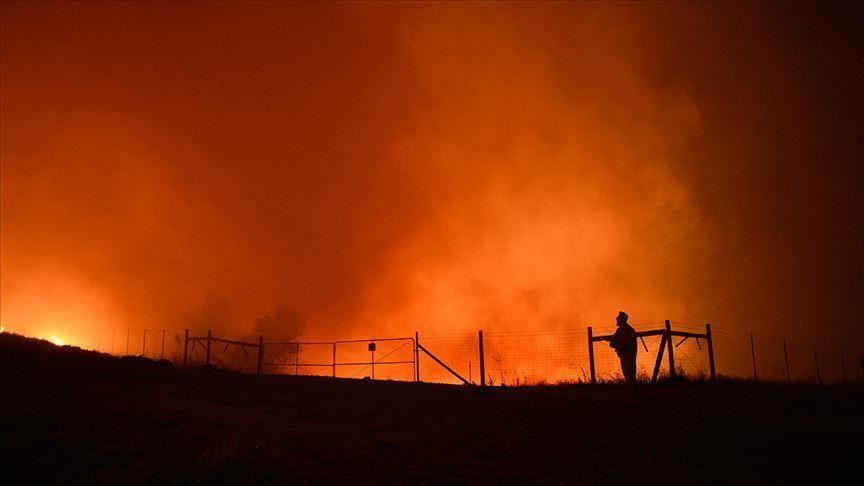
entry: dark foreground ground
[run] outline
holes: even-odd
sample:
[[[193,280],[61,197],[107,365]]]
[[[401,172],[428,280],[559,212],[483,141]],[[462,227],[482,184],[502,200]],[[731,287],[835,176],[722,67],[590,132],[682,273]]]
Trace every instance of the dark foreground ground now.
[[[800,480],[859,482],[861,473],[863,391],[861,386],[648,385],[635,388],[616,386],[569,386],[478,390],[452,386],[307,378],[242,376],[213,370],[184,371],[148,360],[114,358],[0,333],[0,459],[4,479],[14,483],[66,482],[183,483],[193,482],[378,483],[773,482]]]

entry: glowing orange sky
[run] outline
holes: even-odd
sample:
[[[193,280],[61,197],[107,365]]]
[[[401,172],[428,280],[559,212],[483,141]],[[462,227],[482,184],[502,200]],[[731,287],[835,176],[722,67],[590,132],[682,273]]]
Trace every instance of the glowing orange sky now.
[[[610,324],[619,309],[627,309],[638,323],[678,318],[767,334],[860,341],[862,279],[861,182],[861,51],[856,26],[861,13],[839,7],[762,5],[448,4],[124,4],[2,3],[0,183],[0,322],[39,334],[63,332],[79,339],[102,339],[115,327],[181,327],[210,298],[228,302],[231,312],[213,326],[245,333],[253,319],[283,302],[307,319],[307,337],[341,337],[485,329],[580,329],[589,323]]]

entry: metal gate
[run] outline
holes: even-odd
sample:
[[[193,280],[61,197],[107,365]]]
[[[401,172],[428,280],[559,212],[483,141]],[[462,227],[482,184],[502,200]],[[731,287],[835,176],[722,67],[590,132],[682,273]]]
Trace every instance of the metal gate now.
[[[417,351],[416,342],[413,337],[385,338],[308,342],[264,342],[263,372],[273,374],[312,375],[353,378],[367,376],[372,379],[396,379],[404,381],[416,381],[417,371]]]

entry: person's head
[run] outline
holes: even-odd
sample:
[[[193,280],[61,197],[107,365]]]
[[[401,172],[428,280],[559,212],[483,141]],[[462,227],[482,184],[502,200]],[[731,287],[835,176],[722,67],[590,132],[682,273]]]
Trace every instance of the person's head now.
[[[616,325],[621,326],[628,323],[628,316],[625,312],[621,311],[620,311],[616,319]]]

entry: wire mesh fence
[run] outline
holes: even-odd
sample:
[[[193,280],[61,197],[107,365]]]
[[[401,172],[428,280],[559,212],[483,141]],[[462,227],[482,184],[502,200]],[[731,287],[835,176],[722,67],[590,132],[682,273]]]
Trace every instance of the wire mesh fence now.
[[[478,336],[476,332],[420,335],[419,342],[439,359],[468,381],[476,384],[480,383],[479,375],[480,370]],[[425,382],[448,383],[463,383],[457,377],[439,365],[432,359],[424,354],[419,354],[418,364],[420,380]]]
[[[585,362],[582,358],[585,353],[587,331],[560,331],[547,333],[539,332],[489,332],[486,337],[486,371],[489,383],[496,384],[515,385],[533,383],[551,383],[574,380],[586,373]],[[533,360],[525,360],[524,356],[535,356]]]
[[[163,359],[177,363],[182,363],[183,342],[185,329],[169,328],[125,328],[121,329],[114,329],[111,334],[110,339],[106,338],[99,343],[98,350],[116,356],[139,356],[159,360]],[[206,329],[198,331],[206,334]]]
[[[268,342],[264,339],[263,353],[259,363],[257,337],[224,335],[213,336],[208,356],[207,329],[189,329],[189,341],[185,329],[115,329],[110,342],[105,342],[103,351],[119,356],[126,355],[168,360],[178,365],[197,366],[208,364],[238,372],[318,376],[446,383],[481,383],[481,371],[487,384],[509,386],[531,384],[590,383],[591,355],[587,328],[540,331],[485,331],[483,339],[484,359],[480,358],[480,340],[477,332],[419,335],[420,351],[414,337],[320,342]],[[864,382],[864,351],[853,345],[837,348],[781,338],[754,334],[713,326],[711,335],[717,379],[733,379],[775,383],[827,384]],[[704,324],[670,321],[672,330],[682,335],[670,338],[669,345],[674,355],[676,375],[705,380],[710,376],[709,344]],[[638,338],[637,375],[641,381],[649,381],[657,363],[661,378],[669,374],[668,348],[659,357],[663,335],[648,335]],[[607,342],[593,342],[593,362],[597,382],[615,382],[623,379],[619,358]],[[634,323],[638,331],[663,330],[664,322]],[[593,327],[593,336],[608,336],[615,332],[615,326]]]

